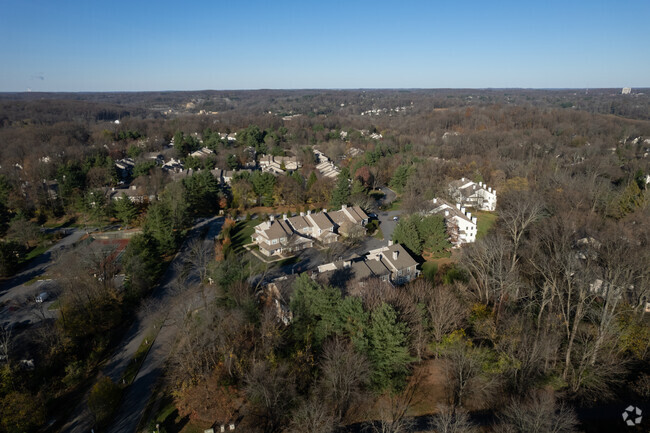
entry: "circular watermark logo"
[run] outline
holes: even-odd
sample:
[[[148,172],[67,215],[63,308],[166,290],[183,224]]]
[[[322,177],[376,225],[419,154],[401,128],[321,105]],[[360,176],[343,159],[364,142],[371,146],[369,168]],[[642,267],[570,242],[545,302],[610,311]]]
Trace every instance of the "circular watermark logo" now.
[[[642,412],[640,408],[630,405],[625,410],[622,414],[623,421],[629,426],[633,426],[641,424],[642,420]]]

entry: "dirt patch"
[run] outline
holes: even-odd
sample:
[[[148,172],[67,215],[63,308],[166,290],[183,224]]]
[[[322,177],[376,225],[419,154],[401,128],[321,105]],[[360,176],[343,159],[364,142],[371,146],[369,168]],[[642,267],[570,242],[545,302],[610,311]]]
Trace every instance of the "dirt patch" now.
[[[415,367],[410,380],[410,386],[414,386],[415,390],[413,396],[407,415],[415,417],[425,415],[435,414],[439,405],[447,404],[446,377],[444,371],[444,361],[437,359],[431,359],[424,361]],[[372,420],[379,420],[390,406],[390,400],[388,395],[383,395],[375,399],[370,400],[357,409],[355,413],[349,416],[347,422],[350,424],[359,423]]]
[[[443,360],[435,359],[422,362],[414,371],[413,379],[418,381],[416,389],[412,408],[409,410],[408,415],[413,416],[417,416],[431,414],[437,412],[437,407],[442,404],[447,404],[447,394],[445,368]]]

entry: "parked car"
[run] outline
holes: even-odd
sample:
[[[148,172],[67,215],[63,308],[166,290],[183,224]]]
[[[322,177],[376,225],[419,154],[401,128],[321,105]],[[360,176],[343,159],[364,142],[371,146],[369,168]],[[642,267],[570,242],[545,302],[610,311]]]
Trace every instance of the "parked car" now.
[[[38,303],[42,303],[46,301],[49,297],[49,296],[48,292],[42,292],[36,297],[35,301]]]
[[[393,221],[398,221],[399,219],[399,217],[398,216],[394,216],[393,219]]]

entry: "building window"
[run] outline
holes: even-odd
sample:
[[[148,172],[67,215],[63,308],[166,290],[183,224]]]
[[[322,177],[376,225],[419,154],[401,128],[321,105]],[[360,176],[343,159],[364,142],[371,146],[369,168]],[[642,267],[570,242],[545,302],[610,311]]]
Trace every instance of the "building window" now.
[[[278,242],[278,240],[277,239],[273,239],[271,243],[273,244],[277,244]]]

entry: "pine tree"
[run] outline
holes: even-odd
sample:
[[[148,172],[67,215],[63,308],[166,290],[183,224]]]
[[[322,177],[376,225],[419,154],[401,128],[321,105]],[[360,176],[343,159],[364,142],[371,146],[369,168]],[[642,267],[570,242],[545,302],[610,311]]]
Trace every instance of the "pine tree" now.
[[[116,218],[126,225],[130,223],[136,218],[137,214],[137,209],[134,203],[123,193],[120,199],[115,201],[114,210]]]
[[[418,229],[413,217],[401,220],[397,225],[393,233],[392,238],[393,241],[401,244],[413,253],[419,255],[422,253],[422,248],[423,242],[418,231]]]
[[[397,320],[397,314],[391,305],[383,303],[371,313],[368,335],[368,342],[369,358],[374,366],[371,378],[373,384],[377,390],[383,390],[389,388],[398,389],[402,387],[408,371],[408,365],[412,360],[407,347],[407,328],[405,324]]]
[[[339,208],[344,204],[348,204],[350,196],[350,192],[349,171],[345,167],[337,178],[336,186],[332,194],[330,205],[334,208]]]
[[[314,183],[316,183],[317,179],[316,173],[312,171],[308,179],[307,184],[307,190],[310,190]]]
[[[177,233],[174,229],[169,209],[161,202],[155,202],[149,206],[144,227],[144,233],[152,237],[158,244],[162,252],[169,253],[175,249],[177,244]]]

